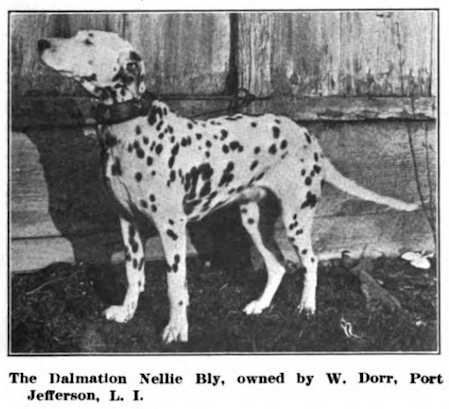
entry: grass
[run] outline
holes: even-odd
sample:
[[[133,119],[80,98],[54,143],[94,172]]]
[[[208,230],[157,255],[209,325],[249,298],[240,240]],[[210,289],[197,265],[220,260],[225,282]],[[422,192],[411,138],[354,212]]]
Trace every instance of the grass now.
[[[188,261],[191,304],[189,309],[190,341],[186,344],[163,345],[159,336],[168,318],[164,262],[146,263],[147,285],[133,319],[127,325],[105,321],[102,312],[108,305],[120,303],[124,296],[126,281],[123,266],[93,267],[56,264],[34,274],[14,274],[11,283],[11,340],[10,349],[12,353],[97,353],[128,352],[137,353],[160,352],[288,352],[433,351],[437,350],[437,331],[436,278],[434,262],[431,270],[417,270],[401,259],[380,258],[375,260],[372,275],[379,283],[400,301],[403,309],[391,312],[384,308],[368,310],[357,279],[336,261],[320,267],[317,297],[317,313],[312,320],[297,315],[296,311],[301,291],[302,270],[286,274],[271,307],[260,316],[246,316],[241,309],[260,293],[265,283],[265,272],[249,270],[237,272],[231,276],[220,270],[204,268],[196,258]],[[354,337],[344,331],[341,325],[342,319],[349,325]]]

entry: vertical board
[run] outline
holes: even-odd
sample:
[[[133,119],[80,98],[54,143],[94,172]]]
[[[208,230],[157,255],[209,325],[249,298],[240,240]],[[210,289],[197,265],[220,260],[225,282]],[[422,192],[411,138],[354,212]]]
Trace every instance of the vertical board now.
[[[58,95],[62,93],[80,93],[79,87],[71,81],[65,81],[45,67],[39,61],[36,46],[37,39],[47,36],[68,37],[83,29],[93,29],[117,32],[132,43],[141,53],[146,64],[149,89],[156,93],[214,93],[223,91],[229,64],[229,16],[225,13],[135,13],[130,14],[116,13],[94,13],[50,14],[39,13],[35,14],[11,14],[11,69],[15,93],[22,95],[28,92],[38,93],[43,92]]]
[[[436,63],[435,34],[436,13],[431,11],[395,12],[371,12],[261,13],[246,13],[239,17],[239,64],[241,85],[248,88],[257,95],[268,95],[272,93],[291,95],[326,96],[330,95],[423,96],[435,95],[435,67]]]
[[[157,93],[217,93],[223,91],[228,69],[230,30],[228,13],[177,13],[175,14],[140,14],[128,15],[125,36],[142,54],[146,65],[147,79],[150,90]]]

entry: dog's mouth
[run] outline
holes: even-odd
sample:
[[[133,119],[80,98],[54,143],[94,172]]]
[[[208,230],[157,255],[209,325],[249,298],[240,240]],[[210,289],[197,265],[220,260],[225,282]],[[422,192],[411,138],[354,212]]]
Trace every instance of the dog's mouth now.
[[[42,55],[41,54],[39,59],[42,64],[42,65],[46,67],[52,71],[57,73],[63,76],[71,78],[76,78],[76,75],[71,70],[63,69],[56,68],[46,62]]]

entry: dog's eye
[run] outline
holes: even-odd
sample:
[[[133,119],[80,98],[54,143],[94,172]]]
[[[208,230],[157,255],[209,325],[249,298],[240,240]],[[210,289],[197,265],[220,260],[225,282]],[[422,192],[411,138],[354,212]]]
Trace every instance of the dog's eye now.
[[[128,65],[126,66],[128,71],[132,71],[136,70],[137,66],[138,65],[134,62],[130,62],[126,64]]]

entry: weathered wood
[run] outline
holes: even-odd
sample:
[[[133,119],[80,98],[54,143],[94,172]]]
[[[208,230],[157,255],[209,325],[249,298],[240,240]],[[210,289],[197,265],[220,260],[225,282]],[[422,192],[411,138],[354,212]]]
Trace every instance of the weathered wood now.
[[[85,136],[82,132],[52,130],[25,134],[13,133],[11,144],[11,235],[13,247],[23,249],[12,252],[12,265],[28,270],[45,262],[71,260],[84,261],[93,259],[104,260],[120,247],[117,219],[109,198],[102,189],[98,146],[94,136]],[[416,185],[405,123],[399,122],[374,123],[308,124],[311,131],[318,135],[326,154],[344,174],[361,184],[380,193],[410,201],[417,201]],[[337,255],[341,249],[361,250],[366,243],[374,246],[372,250],[396,254],[401,248],[418,249],[432,249],[432,238],[422,212],[410,214],[388,211],[372,203],[362,202],[326,185],[315,225],[315,248],[323,255]],[[431,191],[434,196],[436,187],[427,185],[427,168],[430,172],[430,181],[436,181],[436,143],[434,126],[427,124],[428,130],[427,139],[430,144],[430,165],[426,166],[425,124],[417,122],[413,127],[413,139],[422,189],[427,201]],[[282,250],[289,250],[289,243],[282,239]],[[92,241],[85,238],[96,237]],[[30,251],[25,258],[25,250]],[[48,248],[39,250],[39,246]]]
[[[15,95],[22,95],[31,92],[44,92],[58,95],[62,93],[73,94],[79,93],[79,88],[73,81],[65,80],[51,72],[39,62],[36,44],[38,38],[49,36],[71,36],[81,29],[96,29],[116,32],[131,42],[142,55],[146,66],[148,87],[154,92],[223,92],[225,85],[229,59],[229,16],[225,13],[139,13],[125,14],[113,13],[33,14],[12,14],[11,19],[11,42],[13,91]]]
[[[260,95],[268,95],[274,93],[300,95],[328,95],[427,96],[436,94],[436,46],[435,37],[436,11],[336,12],[245,13],[239,16],[239,65],[241,85]]]
[[[400,119],[417,120],[434,120],[436,116],[435,98],[431,97],[412,98],[368,97],[329,97],[325,98],[317,97],[274,97],[270,99],[253,102],[249,107],[241,110],[254,114],[259,114],[269,112],[288,116],[296,121],[328,121],[332,122],[345,121],[384,120]],[[12,110],[12,126],[14,130],[33,128],[75,127],[85,125],[91,126],[95,124],[92,112],[96,102],[88,98],[23,97],[14,99]],[[225,114],[230,102],[224,99],[187,100],[171,98],[168,102],[171,108],[182,115],[191,116],[209,116],[216,111],[216,115]]]

